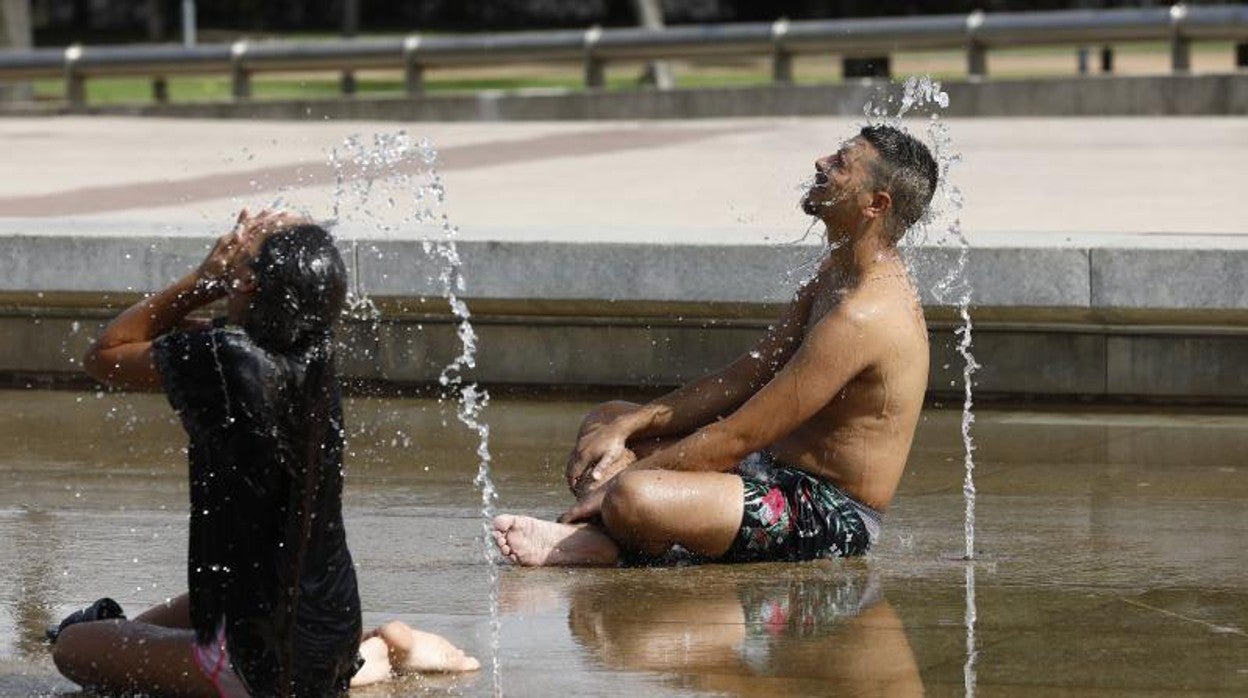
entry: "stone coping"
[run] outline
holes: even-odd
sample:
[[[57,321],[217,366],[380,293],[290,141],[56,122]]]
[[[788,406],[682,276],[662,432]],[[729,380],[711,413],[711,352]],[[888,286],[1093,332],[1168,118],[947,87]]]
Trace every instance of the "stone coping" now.
[[[1240,236],[1160,235],[1047,235],[974,235],[967,263],[975,308],[996,309],[999,320],[1144,321],[1248,327],[1248,238]],[[578,314],[661,314],[679,306],[770,306],[785,302],[821,253],[814,245],[696,244],[518,239],[480,239],[488,230],[458,241],[466,285],[462,297],[515,314],[542,314],[561,303],[580,303]],[[40,295],[74,294],[122,296],[152,291],[178,277],[203,257],[212,239],[203,232],[170,234],[167,228],[108,224],[86,233],[66,233],[67,222],[9,221],[0,224],[0,295],[38,306]],[[357,284],[370,295],[392,300],[440,297],[439,262],[424,251],[421,239],[351,239],[348,231],[338,231],[347,260],[359,266]],[[933,292],[957,260],[960,250],[947,246],[922,246],[909,250],[925,306],[935,309],[957,306],[957,299]]]

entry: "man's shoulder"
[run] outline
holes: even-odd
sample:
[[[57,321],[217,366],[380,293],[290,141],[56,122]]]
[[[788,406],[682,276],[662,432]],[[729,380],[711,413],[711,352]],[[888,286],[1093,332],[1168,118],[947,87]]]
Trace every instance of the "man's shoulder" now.
[[[806,340],[844,342],[848,340],[862,349],[883,342],[894,344],[900,337],[912,335],[922,324],[922,312],[915,299],[908,299],[899,293],[866,293],[855,291],[847,293],[833,306],[809,327],[806,336]]]
[[[888,307],[881,299],[873,295],[860,293],[855,290],[841,293],[833,302],[828,304],[826,308],[812,324],[817,327],[831,325],[842,326],[847,325],[863,329],[876,324],[883,315],[887,314]]]

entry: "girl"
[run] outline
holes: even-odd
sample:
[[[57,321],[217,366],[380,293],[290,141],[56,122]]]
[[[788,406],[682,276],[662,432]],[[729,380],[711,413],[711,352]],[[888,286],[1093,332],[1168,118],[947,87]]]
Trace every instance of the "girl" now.
[[[341,511],[343,422],[334,361],[333,327],[346,297],[346,269],[327,231],[291,214],[265,212],[253,217],[242,211],[235,230],[221,237],[202,264],[188,276],[128,309],[103,330],[83,362],[87,373],[104,384],[127,389],[163,389],[188,434],[191,507],[187,594],[125,622],[115,604],[99,602],[60,626],[52,653],[59,670],[75,682],[108,690],[201,696],[332,696],[354,685],[388,678],[392,669],[471,670],[479,665],[442,639],[392,622],[363,638],[356,575],[346,542]],[[227,317],[211,323],[188,323],[187,314],[223,297],[227,299]]]

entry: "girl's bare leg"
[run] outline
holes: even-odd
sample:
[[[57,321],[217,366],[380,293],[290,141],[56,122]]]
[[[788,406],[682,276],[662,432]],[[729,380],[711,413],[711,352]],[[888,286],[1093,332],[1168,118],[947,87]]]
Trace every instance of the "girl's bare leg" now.
[[[151,607],[132,620],[138,623],[144,623],[169,628],[191,629],[189,593],[184,593],[170,599],[166,602],[157,604]]]
[[[134,621],[108,620],[80,623],[64,628],[52,648],[53,661],[62,674],[79,685],[93,687],[116,693],[148,693],[171,696],[214,697],[217,691],[193,662],[191,648],[195,638],[193,631]]]

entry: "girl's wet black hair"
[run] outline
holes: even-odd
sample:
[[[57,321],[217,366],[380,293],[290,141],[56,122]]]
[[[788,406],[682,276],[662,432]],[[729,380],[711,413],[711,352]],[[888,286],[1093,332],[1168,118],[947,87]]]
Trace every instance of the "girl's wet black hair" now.
[[[345,301],[347,278],[345,266],[330,234],[321,227],[311,224],[303,224],[275,233],[264,242],[252,264],[256,285],[244,325],[249,337],[269,352],[289,356],[321,348],[328,340]]]
[[[339,475],[336,467],[329,473],[326,446],[331,430],[342,426],[332,424],[331,405],[338,389],[334,358],[333,328],[345,302],[347,283],[346,268],[330,234],[318,225],[303,224],[273,234],[262,245],[252,265],[256,284],[244,326],[253,343],[288,360],[290,392],[282,418],[292,442],[285,443],[283,460],[291,479],[284,535],[284,563],[278,573],[283,585],[283,598],[278,611],[278,626],[281,643],[281,695],[293,694],[298,683],[293,652],[295,613],[299,605],[300,581],[313,528],[313,517],[323,482]]]

